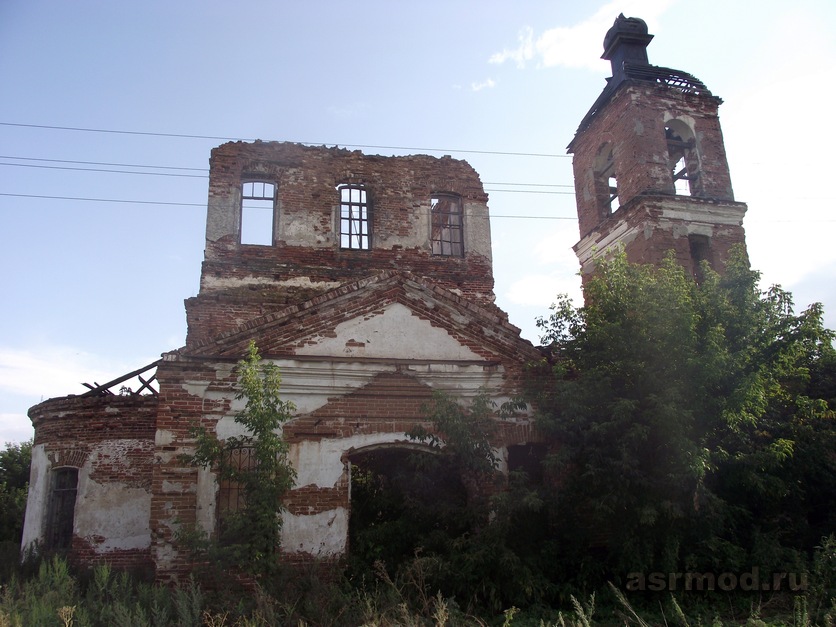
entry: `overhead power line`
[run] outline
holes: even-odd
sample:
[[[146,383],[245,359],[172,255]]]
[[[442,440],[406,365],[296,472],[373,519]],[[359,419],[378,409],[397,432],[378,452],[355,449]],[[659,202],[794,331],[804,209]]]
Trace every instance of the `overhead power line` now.
[[[135,204],[169,206],[206,207],[206,203],[198,203],[163,201],[152,201],[146,200],[79,197],[8,193],[0,192],[0,196],[7,197],[73,201],[130,204]],[[525,219],[562,220],[577,220],[577,216],[543,216],[490,214],[490,218]],[[747,220],[747,223],[799,223],[798,219],[771,219],[753,218]],[[821,223],[831,223],[836,222],[836,218],[805,218],[804,222]],[[557,192],[544,192],[548,193],[559,193]]]
[[[50,163],[58,163],[88,165],[98,165],[120,167],[155,169],[184,170],[203,172],[208,174],[193,174],[162,172],[152,172],[104,168],[74,167],[67,165],[48,165],[33,163],[18,163],[0,162],[0,166],[84,172],[110,173],[137,175],[175,177],[188,178],[208,178],[209,168],[193,168],[166,166],[131,164],[51,159],[24,157],[0,156],[0,159],[7,159],[31,161],[42,161]],[[536,183],[484,182],[485,185],[544,188],[559,188],[574,189],[574,185],[564,184],[552,184]],[[491,192],[528,193],[574,195],[574,191],[546,191],[538,189],[527,190],[491,188],[484,191]]]
[[[257,141],[257,138],[247,138],[175,133],[170,133],[77,127],[0,122],[0,126],[83,132],[158,137],[223,141],[245,141],[250,142]],[[359,148],[429,152],[500,155],[505,156],[514,156],[560,158],[571,158],[571,155],[539,153],[462,149],[436,148],[354,144],[340,144],[333,142],[292,141],[295,143],[314,146],[330,146],[352,148]]]
[[[76,164],[89,165],[95,165],[117,167],[145,168],[150,169],[158,169],[181,170],[208,172],[208,168],[183,167],[139,164],[130,164],[107,162],[86,161],[58,159],[11,156],[0,155],[0,159],[9,159],[25,161],[35,161]]]
[[[574,196],[574,191],[556,191],[534,190],[526,190],[504,189],[486,189],[483,191],[490,193],[504,192],[505,193],[521,193],[538,194],[561,195],[569,195]]]
[[[49,195],[28,194],[6,193],[0,192],[0,196],[23,198],[57,200],[110,203],[131,204],[158,205],[163,206],[175,206],[206,207],[206,203],[170,202],[172,201],[155,201],[128,199],[94,198],[90,197],[53,196]],[[546,219],[551,220],[576,220],[576,217],[558,216],[531,216],[525,215],[521,216],[509,215],[491,215],[492,218]]]
[[[208,178],[208,174],[191,174],[158,172],[149,172],[95,168],[86,168],[66,166],[54,166],[38,164],[25,164],[0,162],[0,166],[21,167],[56,170],[105,173],[113,173],[139,175],[175,177],[188,178]]]
[[[7,159],[19,161],[36,161],[54,163],[61,163],[83,165],[93,165],[115,167],[123,167],[152,169],[183,170],[201,172],[209,172],[209,168],[202,168],[175,166],[168,166],[144,164],[129,164],[113,162],[106,162],[75,160],[45,158],[25,157],[4,155],[0,155],[0,159]],[[485,185],[519,186],[530,187],[551,187],[574,188],[574,184],[521,183],[499,182],[489,182],[485,181]],[[18,164],[8,164],[11,165],[20,165]]]
[[[94,202],[105,202],[116,203],[139,204],[177,206],[182,206],[205,207],[207,203],[192,203],[164,201],[148,201],[142,200],[120,199],[95,198],[87,197],[54,196],[46,195],[7,193],[0,192],[0,196],[24,198],[77,201]]]

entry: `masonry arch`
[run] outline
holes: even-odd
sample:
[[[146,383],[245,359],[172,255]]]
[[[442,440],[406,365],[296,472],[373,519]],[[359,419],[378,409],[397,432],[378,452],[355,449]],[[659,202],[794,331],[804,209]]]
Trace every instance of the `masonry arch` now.
[[[384,562],[390,573],[394,573],[400,565],[413,558],[417,551],[425,554],[446,552],[451,539],[465,533],[471,521],[461,513],[467,510],[468,492],[460,474],[449,457],[440,453],[438,449],[406,442],[378,444],[351,451],[348,455],[351,477],[348,552],[350,570],[358,576],[369,572],[376,561]]]
[[[696,142],[696,138],[691,126],[681,119],[673,118],[665,122],[665,133],[668,156],[668,166],[671,172],[675,195],[698,196],[702,194],[701,168],[700,157]]]

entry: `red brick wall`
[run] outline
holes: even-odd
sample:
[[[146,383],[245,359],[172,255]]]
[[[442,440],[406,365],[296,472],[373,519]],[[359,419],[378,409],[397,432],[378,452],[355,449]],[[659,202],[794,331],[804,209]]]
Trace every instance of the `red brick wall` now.
[[[89,397],[73,396],[51,399],[30,408],[29,415],[35,428],[35,445],[45,444],[48,451],[74,448],[89,452],[91,445],[110,439],[137,439],[153,442],[157,401],[155,396],[105,396]]]
[[[160,386],[157,419],[158,437],[152,479],[152,497],[150,517],[152,544],[152,556],[157,563],[158,575],[168,579],[189,574],[192,565],[187,554],[174,552],[168,557],[171,547],[176,545],[175,534],[181,526],[194,525],[197,519],[197,491],[198,469],[183,462],[182,456],[194,453],[194,439],[190,433],[191,426],[198,424],[213,428],[218,417],[230,412],[229,400],[215,402],[205,399],[205,391],[211,389],[225,391],[230,399],[234,396],[233,388],[235,381],[230,363],[228,378],[218,377],[215,366],[198,361],[172,361],[169,357],[158,366],[157,376]],[[202,394],[191,394],[187,389],[190,384],[198,387]],[[160,561],[166,564],[160,569]]]
[[[189,331],[186,345],[191,346],[253,318],[325,292],[337,283],[346,284],[385,270],[409,271],[480,302],[494,302],[486,194],[477,173],[465,161],[425,156],[383,157],[335,148],[329,149],[274,142],[228,143],[213,149],[210,167],[209,213],[207,224],[207,241],[199,296],[186,301]],[[280,224],[306,224],[304,236],[292,231],[273,246],[239,245],[241,182],[253,174],[276,182]],[[364,183],[371,199],[372,245],[370,250],[342,250],[339,245],[334,215],[340,201],[336,186],[345,182]],[[440,192],[460,194],[465,208],[465,253],[463,257],[432,256],[428,222],[431,195]],[[476,249],[468,245],[468,233],[481,233],[482,241]],[[285,283],[302,278],[306,280],[293,286]]]
[[[686,116],[694,120],[697,145],[701,159],[701,197],[723,201],[734,201],[729,170],[718,115],[719,98],[683,92],[674,88],[628,80],[621,86],[612,99],[584,130],[578,133],[572,143],[573,161],[580,234],[582,239],[600,223],[599,200],[595,193],[593,172],[601,147],[608,142],[613,146],[619,200],[622,207],[641,194],[674,194],[674,185],[668,165],[665,131],[666,118]]]
[[[691,233],[710,236],[710,258],[715,269],[722,271],[731,245],[745,243],[742,219],[746,205],[735,202],[718,114],[720,99],[710,95],[689,93],[670,87],[637,81],[626,81],[585,130],[579,132],[572,143],[577,205],[581,239],[592,237],[598,244],[598,253],[613,243],[609,235],[626,224],[641,234],[620,239],[630,261],[658,265],[670,249],[674,250],[678,260],[690,273],[694,272],[688,237]],[[672,118],[693,120],[700,165],[699,191],[694,196],[676,195],[669,165],[665,125]],[[612,213],[602,205],[600,184],[594,173],[602,146],[609,144],[613,149],[620,206]]]

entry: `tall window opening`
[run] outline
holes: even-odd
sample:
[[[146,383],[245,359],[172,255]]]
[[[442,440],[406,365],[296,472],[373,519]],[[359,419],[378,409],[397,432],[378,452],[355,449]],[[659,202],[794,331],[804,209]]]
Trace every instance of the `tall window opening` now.
[[[216,514],[216,521],[218,536],[222,543],[225,539],[225,533],[230,516],[244,509],[246,502],[244,485],[234,477],[228,477],[219,479],[219,484]],[[254,468],[256,464],[254,449],[250,447],[243,447],[228,452],[225,462],[229,462],[229,466],[233,469],[233,474],[250,470]]]
[[[669,165],[674,185],[675,195],[688,195],[695,196],[699,194],[701,189],[699,157],[696,148],[696,141],[690,128],[680,120],[670,120],[665,127]]]
[[[612,145],[606,144],[600,151],[595,164],[595,189],[601,220],[618,209],[620,205],[616,170]]]
[[[338,187],[340,194],[340,248],[347,249],[366,250],[370,249],[370,211],[366,189],[361,185],[343,185]]]
[[[72,542],[78,479],[78,468],[64,467],[53,470],[51,480],[51,488],[45,539],[46,549],[59,551],[69,549]]]
[[[273,237],[275,218],[276,185],[272,182],[262,181],[249,181],[242,184],[241,227],[241,243],[249,245],[260,245],[271,246],[275,242]]]
[[[693,276],[699,284],[704,280],[705,274],[702,262],[706,261],[711,267],[712,263],[710,244],[710,240],[709,236],[693,234],[689,236],[689,243],[690,253],[693,269]]]
[[[620,205],[618,194],[618,190],[617,181],[614,170],[614,163],[604,175],[607,182],[609,199],[608,199],[610,212],[616,211]]]
[[[432,220],[431,235],[432,251],[433,255],[450,256],[463,256],[463,226],[461,197],[449,194],[440,194],[431,197],[431,210]]]

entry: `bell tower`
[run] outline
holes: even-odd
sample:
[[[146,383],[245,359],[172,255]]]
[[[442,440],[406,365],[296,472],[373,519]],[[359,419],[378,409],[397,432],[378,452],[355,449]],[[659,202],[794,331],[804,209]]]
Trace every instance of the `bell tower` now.
[[[574,155],[573,162],[580,240],[575,246],[584,278],[594,270],[594,258],[622,246],[630,262],[658,264],[671,249],[679,262],[698,279],[700,262],[705,259],[715,270],[723,271],[731,246],[746,243],[742,222],[747,205],[735,201],[718,115],[721,99],[713,95],[701,81],[686,72],[648,64],[647,48],[652,38],[644,21],[621,14],[605,36],[603,57],[612,63],[612,76],[580,125],[567,150]]]

